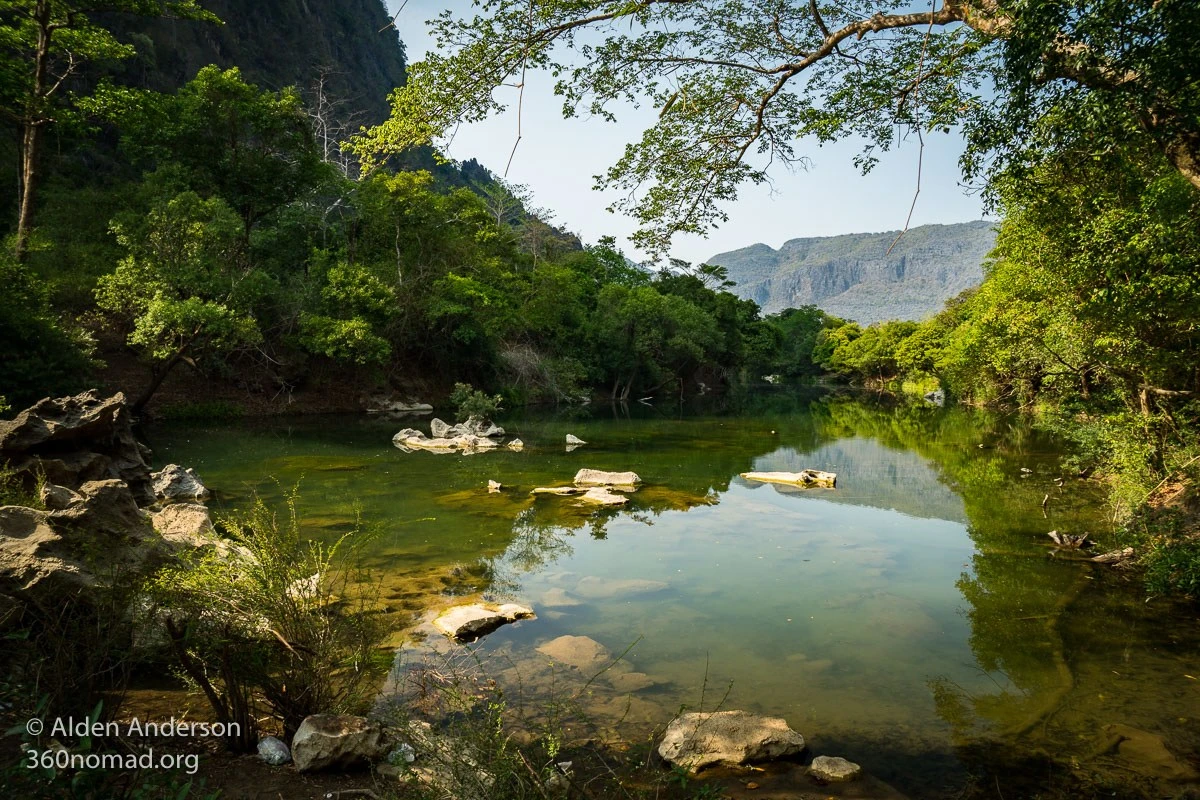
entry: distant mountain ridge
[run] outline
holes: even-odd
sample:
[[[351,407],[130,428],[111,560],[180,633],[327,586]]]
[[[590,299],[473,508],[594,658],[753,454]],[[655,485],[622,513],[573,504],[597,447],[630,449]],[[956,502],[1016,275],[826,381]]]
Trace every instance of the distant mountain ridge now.
[[[893,319],[922,319],[937,313],[948,299],[982,282],[982,266],[995,241],[994,223],[987,220],[945,225],[925,225],[908,230],[897,243],[898,231],[791,239],[776,250],[762,243],[713,256],[708,263],[725,267],[736,286],[731,290],[741,297],[756,300],[767,314],[802,305],[816,305],[828,313],[864,324]]]

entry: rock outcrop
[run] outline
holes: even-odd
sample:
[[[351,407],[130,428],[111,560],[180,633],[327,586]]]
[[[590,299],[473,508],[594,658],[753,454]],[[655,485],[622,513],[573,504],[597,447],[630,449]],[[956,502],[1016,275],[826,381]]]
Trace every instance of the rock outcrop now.
[[[488,437],[471,434],[464,434],[451,438],[441,437],[429,438],[421,431],[407,427],[393,436],[393,445],[398,448],[407,452],[421,450],[438,453],[460,452],[464,454],[472,454],[485,450],[493,449],[499,446],[497,442]]]
[[[658,750],[659,755],[667,762],[693,772],[717,765],[736,767],[758,762],[777,760],[799,754],[806,747],[803,736],[791,729],[783,719],[756,715],[743,711],[734,710],[708,713],[698,712],[682,714],[670,723]]]
[[[164,539],[155,532],[146,513],[139,509],[128,487],[121,480],[110,480],[86,482],[64,506],[45,511],[15,506],[0,507],[0,593],[42,608],[49,608],[115,574],[132,574],[165,554]],[[55,497],[69,497],[63,492],[53,491]]]
[[[93,390],[71,397],[42,400],[20,413],[12,421],[0,421],[0,462],[7,462],[11,468],[31,476],[39,474],[52,484],[77,489],[87,482],[117,479],[125,482],[139,506],[154,502],[148,458],[150,451],[138,442],[132,430],[132,417],[125,404],[124,394],[118,393],[103,399]]]
[[[305,718],[293,738],[291,749],[292,758],[299,773],[333,769],[346,770],[366,767],[384,757],[387,751],[381,727],[365,718],[347,715],[316,714]]]

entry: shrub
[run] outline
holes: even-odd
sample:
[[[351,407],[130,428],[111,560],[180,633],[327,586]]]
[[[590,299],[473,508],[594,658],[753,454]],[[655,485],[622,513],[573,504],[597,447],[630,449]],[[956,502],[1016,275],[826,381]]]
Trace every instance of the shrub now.
[[[227,736],[227,744],[237,750],[252,750],[257,738],[256,709],[264,704],[290,738],[308,714],[361,711],[386,660],[380,648],[386,632],[363,575],[354,568],[351,558],[365,537],[358,529],[329,544],[307,539],[301,533],[294,493],[288,497],[288,517],[281,521],[260,499],[246,514],[221,520],[233,540],[231,546],[209,550],[205,555],[162,570],[151,584],[174,651],[186,676],[204,692],[220,722],[238,723],[240,735]]]

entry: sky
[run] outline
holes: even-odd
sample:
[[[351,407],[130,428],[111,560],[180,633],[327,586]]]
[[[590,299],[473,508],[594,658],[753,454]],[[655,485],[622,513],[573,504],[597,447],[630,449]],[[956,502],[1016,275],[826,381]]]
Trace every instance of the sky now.
[[[516,89],[500,88],[497,97],[510,108],[504,115],[459,128],[446,154],[457,161],[475,158],[494,173],[531,190],[535,206],[554,211],[553,222],[579,235],[587,245],[611,234],[628,256],[640,261],[642,256],[626,239],[636,228],[634,221],[605,211],[617,194],[594,191],[594,176],[605,171],[654,118],[654,110],[620,112],[616,123],[584,118],[562,119],[561,100],[553,95],[553,79],[543,72],[526,76],[520,138],[506,177],[504,173],[517,138]],[[879,164],[865,177],[852,163],[860,148],[850,140],[820,147],[802,142],[795,149],[811,159],[809,170],[774,170],[773,185],[744,186],[737,200],[726,208],[730,219],[706,237],[680,236],[674,242],[670,255],[696,264],[716,254],[762,242],[775,248],[791,238],[899,230],[904,226],[917,186],[918,147],[915,138],[882,155]],[[958,135],[926,133],[919,194],[910,225],[963,222],[984,218],[979,197],[963,189],[957,163],[964,144]],[[406,48],[409,63],[417,62],[431,45],[424,22],[446,8],[470,10],[469,2],[421,0],[387,0]]]

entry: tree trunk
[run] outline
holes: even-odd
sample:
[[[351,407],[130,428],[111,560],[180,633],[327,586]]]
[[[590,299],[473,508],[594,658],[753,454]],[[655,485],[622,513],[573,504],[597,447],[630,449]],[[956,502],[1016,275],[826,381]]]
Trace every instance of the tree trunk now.
[[[145,389],[131,407],[132,412],[136,415],[140,414],[174,367],[183,360],[187,349],[186,346],[179,350],[160,368],[153,371],[150,382]]]
[[[33,80],[30,96],[22,124],[21,175],[19,212],[14,249],[14,254],[18,262],[23,262],[27,254],[34,213],[34,203],[40,180],[40,165],[44,128],[50,120],[46,119],[40,106],[45,98],[52,32],[50,0],[38,0],[34,14],[34,20],[38,29]]]

